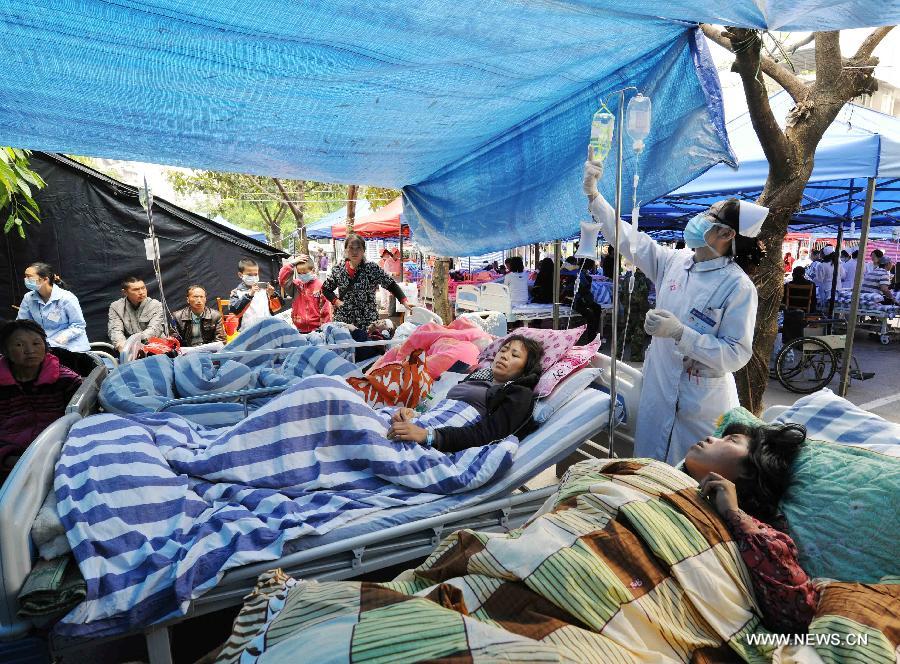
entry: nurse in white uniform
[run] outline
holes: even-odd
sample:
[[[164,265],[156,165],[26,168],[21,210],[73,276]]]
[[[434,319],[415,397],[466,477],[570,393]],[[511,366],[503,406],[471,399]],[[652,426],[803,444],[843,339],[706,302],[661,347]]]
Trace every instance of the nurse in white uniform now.
[[[751,357],[757,306],[757,290],[744,270],[756,268],[764,253],[755,239],[768,212],[767,208],[734,199],[721,201],[689,221],[684,231],[685,249],[677,250],[659,245],[645,233],[635,231],[630,224],[620,221],[620,252],[646,274],[656,287],[656,308],[647,313],[644,328],[653,337],[643,367],[643,384],[636,425],[635,457],[650,457],[674,464],[683,459],[689,447],[714,432],[716,420],[728,410],[739,405],[733,372],[743,367]],[[603,167],[591,161],[585,163],[584,188],[594,220],[601,224],[604,236],[611,241],[615,232],[615,212],[596,189]]]

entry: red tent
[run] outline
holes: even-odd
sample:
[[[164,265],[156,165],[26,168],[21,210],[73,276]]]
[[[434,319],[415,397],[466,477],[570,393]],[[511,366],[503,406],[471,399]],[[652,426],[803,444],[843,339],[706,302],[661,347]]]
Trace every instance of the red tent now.
[[[400,234],[401,225],[400,218],[402,211],[402,197],[398,197],[383,207],[369,215],[356,220],[354,224],[354,233],[366,239],[374,239],[397,238]],[[336,239],[342,239],[346,237],[346,224],[337,224],[332,226],[332,236]],[[403,225],[402,229],[404,237],[409,237],[409,227]]]

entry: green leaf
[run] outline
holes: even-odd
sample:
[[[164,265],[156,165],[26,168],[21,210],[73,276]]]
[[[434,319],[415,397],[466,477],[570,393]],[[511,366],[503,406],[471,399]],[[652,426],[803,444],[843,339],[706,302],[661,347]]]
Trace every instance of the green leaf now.
[[[8,233],[12,228],[15,224],[16,217],[14,213],[9,215],[4,227],[4,233]]]
[[[26,235],[25,236],[24,226],[22,225],[17,225],[18,233],[22,239],[25,239]]]
[[[28,199],[32,198],[31,190],[28,184],[25,180],[21,178],[17,178],[17,183],[21,193]]]

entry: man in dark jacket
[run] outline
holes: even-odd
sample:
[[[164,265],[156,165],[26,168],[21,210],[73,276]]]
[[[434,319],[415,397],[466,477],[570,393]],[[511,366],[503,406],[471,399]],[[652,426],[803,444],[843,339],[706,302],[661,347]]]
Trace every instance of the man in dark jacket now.
[[[512,435],[523,438],[535,428],[532,413],[535,399],[533,391],[540,377],[543,348],[535,340],[518,335],[511,335],[499,350],[490,367],[474,372],[448,392],[447,398],[465,402],[478,410],[481,416],[476,423],[459,427],[423,428],[412,422],[418,413],[408,408],[400,408],[394,413],[392,426],[387,438],[416,442],[450,454],[472,447],[490,444]]]
[[[183,346],[196,346],[217,341],[225,342],[226,338],[222,316],[219,312],[206,306],[206,291],[201,285],[191,285],[187,291],[187,302],[188,306],[174,313],[173,318],[177,327],[177,331],[181,338]]]

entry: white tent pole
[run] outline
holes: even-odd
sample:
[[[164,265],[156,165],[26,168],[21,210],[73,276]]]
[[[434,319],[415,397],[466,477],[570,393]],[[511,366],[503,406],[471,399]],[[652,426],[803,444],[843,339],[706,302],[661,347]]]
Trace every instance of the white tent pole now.
[[[859,244],[854,283],[847,326],[847,332],[842,364],[842,371],[839,392],[840,397],[846,397],[849,386],[850,365],[857,319],[865,258],[865,250],[869,232],[875,191],[875,178],[869,177],[867,183],[866,198]]]
[[[619,94],[619,106],[617,112],[617,157],[615,203],[615,229],[613,243],[616,258],[612,286],[612,309],[610,343],[611,366],[610,371],[610,401],[608,421],[608,455],[610,459],[614,456],[614,443],[616,419],[617,389],[617,335],[619,295],[620,263],[618,259],[620,246],[619,227],[621,223],[621,187],[622,173],[625,93],[623,89]]]

